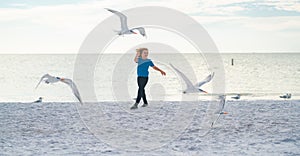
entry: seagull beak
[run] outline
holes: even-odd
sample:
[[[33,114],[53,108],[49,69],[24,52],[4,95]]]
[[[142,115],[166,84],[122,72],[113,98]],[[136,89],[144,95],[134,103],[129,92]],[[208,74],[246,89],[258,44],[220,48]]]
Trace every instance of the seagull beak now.
[[[228,112],[223,112],[223,114],[228,114]]]
[[[130,30],[131,33],[136,34],[138,34],[132,30]]]
[[[205,91],[199,88],[198,89],[199,91],[207,94],[208,92]]]

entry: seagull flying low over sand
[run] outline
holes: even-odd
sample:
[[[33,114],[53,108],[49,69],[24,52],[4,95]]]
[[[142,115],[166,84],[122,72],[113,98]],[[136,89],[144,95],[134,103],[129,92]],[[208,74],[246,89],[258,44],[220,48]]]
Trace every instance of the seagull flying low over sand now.
[[[59,81],[64,83],[70,86],[72,90],[73,94],[74,94],[81,104],[82,104],[82,101],[78,90],[75,84],[71,79],[56,77],[52,76],[48,74],[46,74],[42,76],[39,82],[35,88],[36,89],[42,81],[43,81],[48,84],[50,83],[54,83],[59,82]]]
[[[223,111],[223,110],[225,106],[225,102],[226,96],[224,95],[223,95],[219,96],[219,98],[220,100],[218,109],[216,110],[214,114],[218,114],[218,117],[215,119],[217,120],[215,120],[211,123],[211,127],[213,127],[214,123],[215,124],[222,114],[228,114],[228,113]]]
[[[118,32],[118,35],[131,34],[138,34],[132,30],[138,30],[141,35],[145,37],[146,35],[145,29],[142,27],[138,27],[130,29],[128,28],[127,21],[127,17],[123,14],[122,13],[111,9],[105,8],[107,10],[115,14],[120,18],[121,24],[121,30],[119,31],[115,31]]]
[[[200,87],[205,84],[211,81],[214,76],[214,72],[211,73],[213,74],[208,75],[204,80],[194,85],[192,83],[181,71],[176,68],[171,64],[170,65],[177,73],[178,74],[179,74],[184,81],[186,83],[187,87],[183,92],[184,94],[189,93],[201,92],[208,93],[200,88]]]

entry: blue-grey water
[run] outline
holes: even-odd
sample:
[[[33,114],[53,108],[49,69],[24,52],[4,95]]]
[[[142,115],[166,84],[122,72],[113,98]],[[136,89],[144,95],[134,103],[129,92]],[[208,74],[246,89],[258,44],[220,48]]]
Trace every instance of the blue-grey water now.
[[[251,54],[221,54],[224,73],[225,83],[221,84],[225,86],[225,93],[242,93],[244,99],[279,99],[279,96],[287,93],[291,93],[293,99],[299,99],[300,93],[300,86],[298,82],[300,79],[300,53],[262,54],[251,53]],[[0,60],[0,101],[19,102],[29,102],[41,96],[46,101],[67,101],[71,102],[75,100],[68,87],[59,83],[50,85],[44,84],[40,85],[37,90],[34,89],[40,78],[43,74],[48,73],[55,76],[73,78],[74,66],[76,62],[76,55],[62,55],[46,54],[44,55],[1,55]],[[177,100],[183,89],[185,85],[167,63],[172,63],[184,73],[188,75],[193,74],[197,77],[191,80],[196,83],[202,80],[214,69],[210,69],[202,56],[198,54],[150,54],[148,58],[152,58],[154,64],[166,71],[167,76],[163,77],[156,71],[150,69],[150,79],[147,86],[146,91],[150,99],[157,100],[167,100],[172,101]],[[109,101],[116,100],[115,91],[114,86],[120,83],[129,88],[124,92],[128,92],[130,98],[126,97],[120,100],[127,101],[132,97],[135,97],[137,88],[136,79],[136,65],[133,61],[134,54],[130,55],[116,54],[105,54],[99,58],[94,71],[93,86],[94,91],[97,97],[97,101]],[[203,89],[212,94],[212,86],[213,81],[203,86]],[[127,82],[118,82],[118,74],[127,77]],[[200,94],[199,99],[205,99],[206,95]],[[187,67],[186,62],[182,62],[182,57],[189,62]],[[231,59],[234,59],[234,65],[231,65]],[[126,67],[122,66],[125,60]],[[83,82],[86,77],[82,75]],[[88,96],[82,98],[88,100]]]

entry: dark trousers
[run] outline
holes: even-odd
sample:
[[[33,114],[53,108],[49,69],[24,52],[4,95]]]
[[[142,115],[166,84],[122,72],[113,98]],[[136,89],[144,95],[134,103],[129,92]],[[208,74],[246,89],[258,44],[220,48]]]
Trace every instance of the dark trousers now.
[[[136,103],[139,103],[141,99],[142,98],[143,98],[143,102],[146,104],[148,104],[146,97],[145,90],[146,89],[144,89],[148,81],[148,77],[138,77],[137,80],[138,85],[139,89],[138,88],[138,93],[136,101]]]

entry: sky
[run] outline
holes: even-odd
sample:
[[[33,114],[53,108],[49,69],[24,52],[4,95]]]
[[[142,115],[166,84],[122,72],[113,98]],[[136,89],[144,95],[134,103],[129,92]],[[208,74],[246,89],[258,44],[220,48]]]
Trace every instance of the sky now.
[[[188,15],[199,22],[208,32],[216,44],[220,52],[229,53],[253,53],[268,52],[266,53],[279,52],[300,52],[300,0],[188,0],[184,1],[168,0],[61,0],[57,1],[49,0],[9,0],[11,1],[0,0],[0,54],[27,54],[31,53],[38,54],[52,53],[56,54],[61,53],[77,53],[83,41],[90,31],[98,24],[106,18],[113,15],[103,8],[111,8],[120,11],[136,7],[145,6],[159,6],[172,8],[182,12]],[[121,51],[124,45],[124,37],[115,43],[117,49],[111,48],[112,51]],[[155,36],[147,40],[140,37],[134,39],[143,42],[158,40]],[[165,44],[173,44],[182,40],[178,35],[172,38],[173,41]],[[149,35],[161,30],[146,30]],[[167,36],[171,36],[170,32],[163,32]],[[189,51],[187,47],[185,51]],[[127,38],[132,39],[132,36]],[[170,37],[164,39],[170,39]]]

